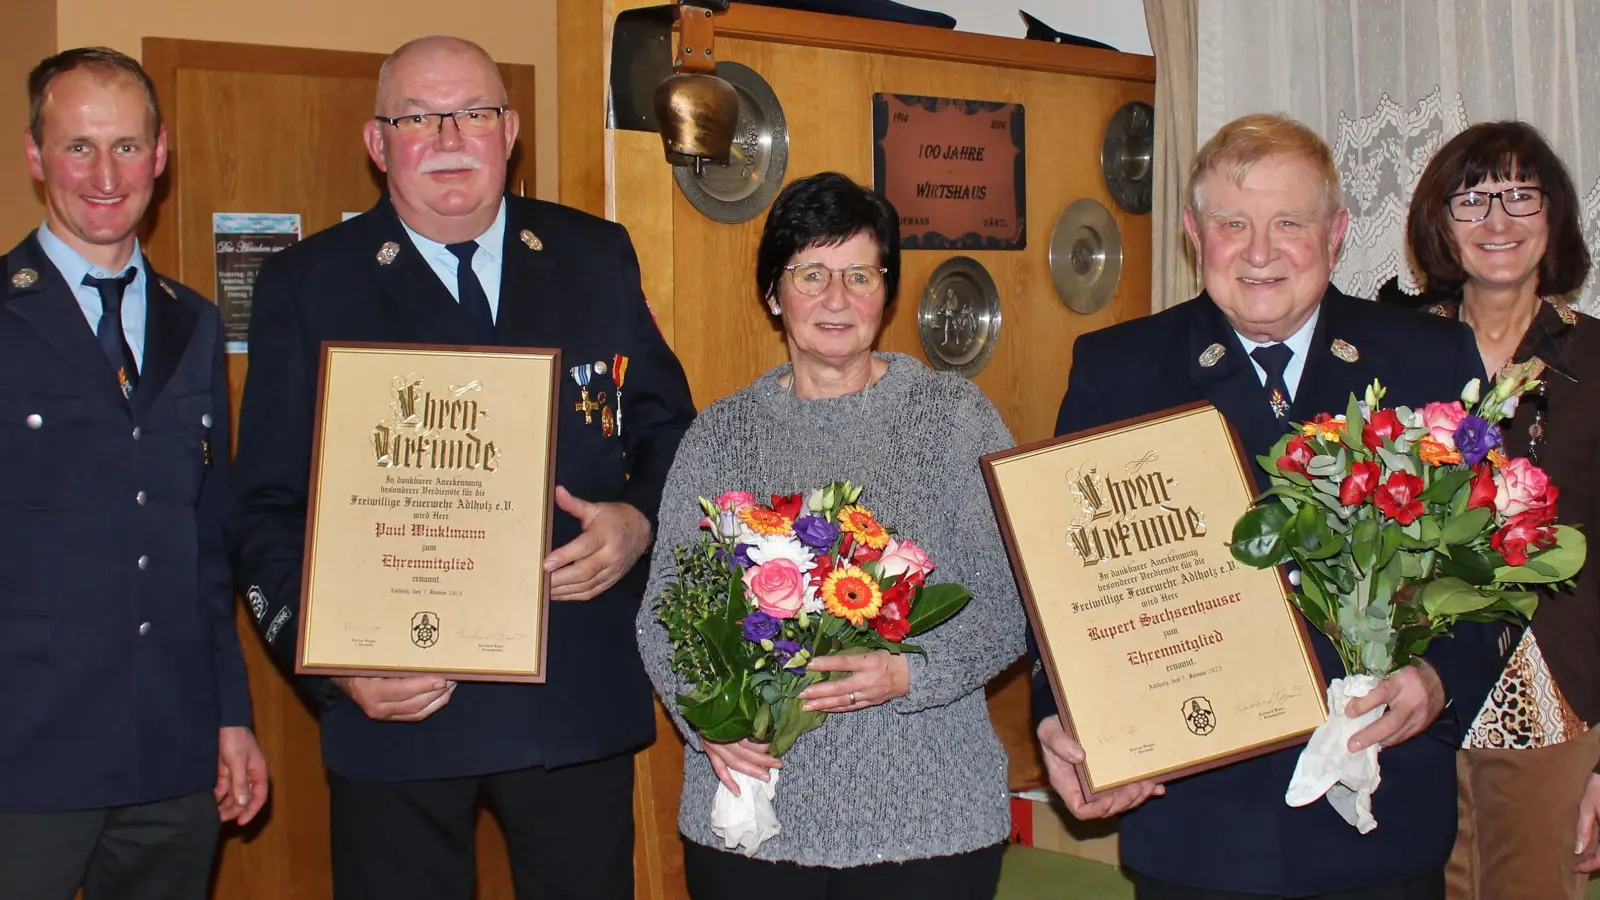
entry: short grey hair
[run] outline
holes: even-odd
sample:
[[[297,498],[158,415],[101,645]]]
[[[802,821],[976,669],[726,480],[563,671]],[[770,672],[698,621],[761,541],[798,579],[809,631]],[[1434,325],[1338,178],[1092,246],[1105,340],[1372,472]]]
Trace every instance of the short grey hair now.
[[[379,71],[374,110],[375,115],[383,115],[382,103],[395,63],[408,54],[433,45],[443,45],[480,57],[495,72],[495,81],[499,85],[502,104],[507,103],[508,99],[498,67],[493,59],[481,45],[466,39],[449,35],[436,34],[416,38],[404,43],[389,55],[382,64]]]

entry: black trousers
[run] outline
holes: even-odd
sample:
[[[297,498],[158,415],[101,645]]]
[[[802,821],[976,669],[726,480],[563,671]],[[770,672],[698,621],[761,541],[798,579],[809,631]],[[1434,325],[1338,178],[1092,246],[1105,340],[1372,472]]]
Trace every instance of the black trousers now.
[[[747,900],[754,896],[780,897],[784,900],[881,900],[903,896],[917,900],[992,900],[997,889],[1005,847],[1003,843],[962,854],[840,869],[758,860],[684,840],[685,870],[688,890],[692,900]]]
[[[216,803],[209,790],[153,803],[72,812],[0,814],[0,900],[72,900],[81,885],[84,900],[203,900],[207,897],[220,825]]]
[[[1136,900],[1446,900],[1444,873],[1441,869],[1405,881],[1369,888],[1292,898],[1209,890],[1174,885],[1141,875],[1137,879]]]
[[[587,900],[633,900],[633,754],[624,754],[601,761],[552,769],[538,767],[477,777],[395,782],[351,780],[329,772],[332,858],[335,900],[470,900],[476,877],[475,824],[479,798],[487,799],[505,834],[517,900],[578,897]]]

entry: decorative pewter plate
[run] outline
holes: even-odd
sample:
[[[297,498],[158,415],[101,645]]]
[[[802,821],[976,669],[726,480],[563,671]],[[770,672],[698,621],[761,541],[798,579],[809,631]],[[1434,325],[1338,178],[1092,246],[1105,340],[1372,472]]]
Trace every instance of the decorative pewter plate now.
[[[991,358],[998,340],[1002,318],[998,291],[992,277],[978,261],[967,256],[955,256],[940,264],[930,277],[918,307],[918,332],[926,355],[935,368],[951,370],[970,378],[983,369]]]
[[[673,169],[674,179],[688,201],[704,215],[717,222],[732,224],[748,221],[762,213],[775,197],[782,185],[787,163],[788,135],[785,115],[772,89],[757,72],[741,64],[723,61],[716,64],[716,74],[732,84],[739,97],[739,110],[729,160],[725,166],[711,161],[698,166],[678,166]]]
[[[1108,123],[1103,139],[1101,161],[1105,184],[1114,201],[1125,211],[1136,214],[1150,213],[1152,202],[1153,156],[1154,138],[1153,106],[1140,101],[1133,101],[1119,108]]]
[[[1052,233],[1049,251],[1049,266],[1058,295],[1069,308],[1078,313],[1091,314],[1103,308],[1115,293],[1122,269],[1123,251],[1119,228],[1108,210],[1096,200],[1085,198],[1074,202],[1060,215]]]

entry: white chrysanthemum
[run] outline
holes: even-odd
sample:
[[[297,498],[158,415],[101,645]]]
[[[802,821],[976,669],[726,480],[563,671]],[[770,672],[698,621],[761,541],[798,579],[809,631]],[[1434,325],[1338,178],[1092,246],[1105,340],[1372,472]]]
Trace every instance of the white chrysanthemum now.
[[[792,535],[766,535],[750,534],[741,536],[740,542],[749,545],[748,556],[753,563],[760,565],[775,559],[787,559],[793,562],[804,572],[808,570],[812,564],[811,551]]]
[[[810,615],[820,614],[824,609],[824,605],[820,597],[818,586],[808,581],[802,600],[801,611]]]

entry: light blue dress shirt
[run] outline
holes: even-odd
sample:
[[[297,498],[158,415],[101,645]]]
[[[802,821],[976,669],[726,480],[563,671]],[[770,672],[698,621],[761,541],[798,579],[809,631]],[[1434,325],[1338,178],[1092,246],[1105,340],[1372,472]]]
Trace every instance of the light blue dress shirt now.
[[[38,240],[47,257],[69,285],[89,325],[91,333],[96,333],[103,313],[103,306],[99,290],[81,283],[86,275],[104,278],[121,276],[131,268],[136,272],[134,279],[124,290],[121,315],[125,339],[132,352],[136,366],[141,372],[146,330],[147,306],[146,289],[147,277],[140,245],[136,238],[129,261],[116,272],[109,272],[92,264],[50,231],[48,225],[42,223],[37,232]]]
[[[1289,392],[1291,401],[1296,394],[1310,348],[1320,314],[1320,305],[1297,331],[1283,342],[1294,353],[1284,371],[1284,382]],[[1240,334],[1238,336],[1247,354],[1253,352],[1256,348],[1269,345],[1254,342]],[[1253,357],[1249,357],[1258,378],[1265,387],[1267,377],[1265,371]]]
[[[494,321],[498,322],[498,310],[503,264],[502,257],[506,224],[506,203],[503,197],[497,215],[487,230],[475,239],[480,248],[473,254],[471,265],[488,299]],[[402,224],[414,245],[456,300],[460,303],[458,278],[459,259],[444,245],[426,238],[415,231],[401,219]]]

